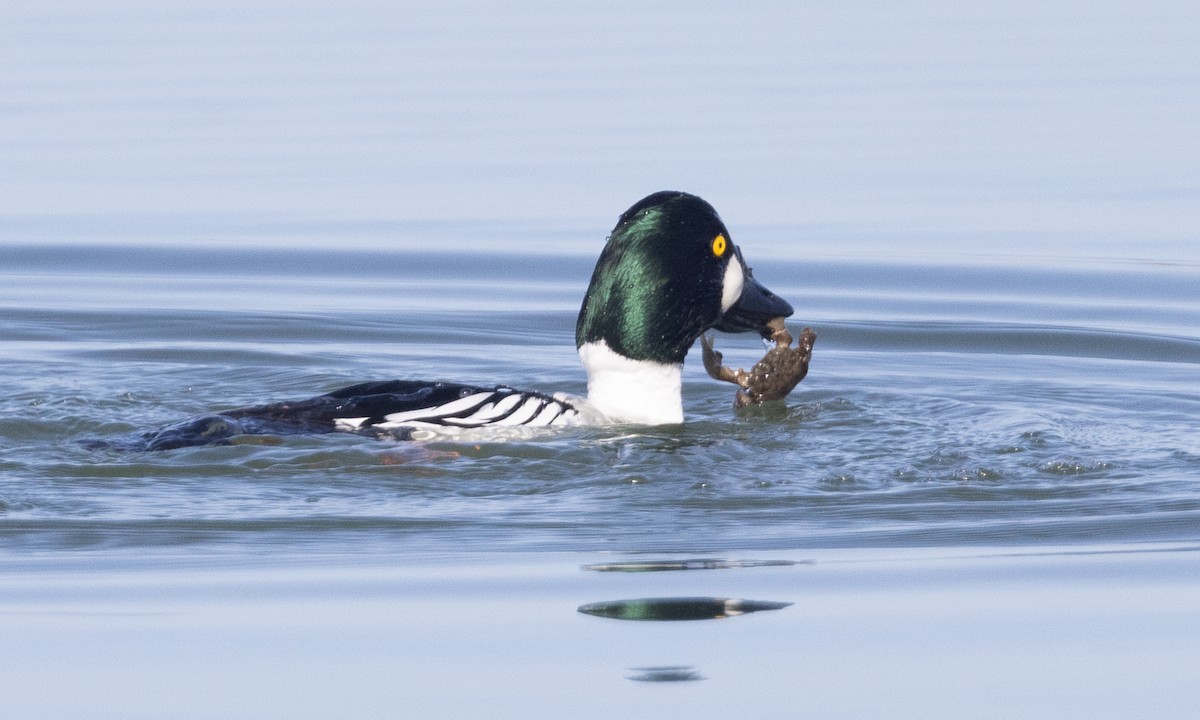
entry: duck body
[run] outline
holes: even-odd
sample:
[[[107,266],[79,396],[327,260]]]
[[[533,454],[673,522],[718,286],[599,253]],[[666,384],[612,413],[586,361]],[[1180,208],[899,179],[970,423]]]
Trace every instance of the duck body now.
[[[630,423],[655,425],[683,422],[681,379],[684,358],[697,337],[709,329],[770,335],[769,320],[790,315],[793,308],[757,282],[715,210],[706,201],[684,192],[666,191],[647,196],[621,215],[598,260],[576,323],[576,345],[588,379],[588,397],[439,381],[402,380],[360,383],[308,399],[251,406],[194,418],[141,435],[141,444],[150,451],[227,442],[238,436],[346,432],[402,439],[483,428],[544,427]]]
[[[251,406],[197,417],[141,435],[146,450],[165,450],[197,445],[227,443],[234,437],[252,435],[285,435],[348,432],[383,438],[410,439],[424,435],[450,434],[481,427],[514,428],[562,427],[583,424],[586,416],[563,394],[559,398],[532,391],[521,391],[505,386],[485,387],[458,383],[402,380],[359,383],[327,394],[301,400]]]

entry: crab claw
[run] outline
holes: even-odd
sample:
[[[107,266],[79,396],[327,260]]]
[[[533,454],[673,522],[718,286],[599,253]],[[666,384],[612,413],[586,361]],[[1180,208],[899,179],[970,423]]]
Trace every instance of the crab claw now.
[[[723,354],[714,350],[712,339],[708,336],[701,335],[700,339],[702,347],[702,358],[705,369],[709,376],[715,379],[732,383],[740,386],[741,382],[737,374],[722,365]]]

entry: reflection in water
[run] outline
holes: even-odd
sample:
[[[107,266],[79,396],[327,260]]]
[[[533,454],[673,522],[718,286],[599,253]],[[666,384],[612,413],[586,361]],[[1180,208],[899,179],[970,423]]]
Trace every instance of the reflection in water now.
[[[582,565],[583,570],[603,572],[643,572],[666,571],[725,569],[776,566],[789,566],[804,563],[811,563],[811,561],[769,560],[730,560],[701,558],[697,559],[669,560],[657,561],[651,560]]]
[[[727,598],[703,597],[686,597],[682,598],[650,598],[608,601],[585,604],[578,608],[578,612],[599,617],[628,620],[672,621],[718,619],[766,610],[776,610],[791,606],[791,602],[762,601]]]
[[[629,668],[638,674],[627,676],[631,680],[645,682],[681,682],[701,680],[705,678],[692,666],[658,666],[654,667]]]

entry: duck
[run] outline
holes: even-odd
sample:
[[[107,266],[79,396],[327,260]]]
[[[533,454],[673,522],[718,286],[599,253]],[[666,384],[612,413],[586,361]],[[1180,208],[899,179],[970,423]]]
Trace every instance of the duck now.
[[[227,443],[240,436],[306,434],[346,432],[385,438],[414,439],[478,428],[563,427],[585,425],[663,425],[683,423],[682,370],[687,353],[698,338],[711,329],[733,333],[755,332],[767,340],[775,330],[771,323],[794,313],[791,305],[759,283],[714,207],[698,196],[682,191],[659,191],[640,200],[622,213],[601,251],[582,303],[575,329],[576,348],[587,377],[587,397],[518,389],[505,385],[485,386],[445,381],[403,380],[363,382],[307,399],[269,403],[208,414],[141,434],[139,445],[148,451]]]

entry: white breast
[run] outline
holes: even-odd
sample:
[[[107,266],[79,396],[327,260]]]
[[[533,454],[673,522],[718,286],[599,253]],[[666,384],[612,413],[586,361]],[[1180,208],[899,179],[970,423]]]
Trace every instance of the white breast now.
[[[681,381],[682,377],[682,365],[629,359],[611,350],[604,340],[584,344],[579,349],[580,358],[588,376],[588,403],[603,415],[609,423],[670,424],[683,422]]]

